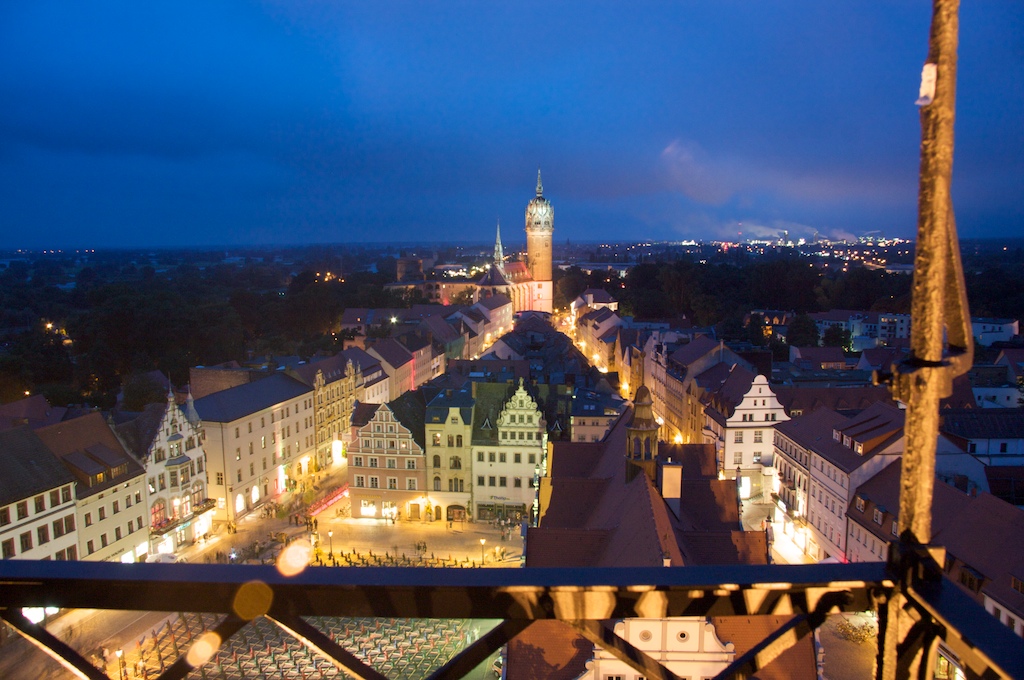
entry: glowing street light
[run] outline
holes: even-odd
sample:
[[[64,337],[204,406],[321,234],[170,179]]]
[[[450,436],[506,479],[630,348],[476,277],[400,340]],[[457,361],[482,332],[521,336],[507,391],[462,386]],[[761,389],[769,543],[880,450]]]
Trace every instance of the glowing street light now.
[[[329,556],[333,561],[333,530],[328,530],[329,544]]]
[[[479,541],[480,541],[481,549],[481,565],[483,565],[485,561],[485,556],[484,547],[486,542],[486,538],[480,538]]]

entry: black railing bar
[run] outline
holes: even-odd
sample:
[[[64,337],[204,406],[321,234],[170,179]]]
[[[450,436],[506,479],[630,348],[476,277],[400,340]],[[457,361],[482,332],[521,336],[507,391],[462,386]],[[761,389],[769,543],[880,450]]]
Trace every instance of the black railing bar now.
[[[365,663],[357,656],[334,641],[327,635],[311,624],[300,617],[282,613],[271,613],[266,616],[267,619],[310,649],[330,660],[340,669],[358,680],[387,680],[387,677]]]
[[[945,628],[944,642],[968,665],[980,676],[984,673],[978,669],[989,668],[1002,677],[1024,679],[1024,640],[1000,622],[944,576],[940,584],[913,584],[907,588],[906,593],[911,603],[919,607],[937,623]]]
[[[565,621],[587,639],[605,650],[640,673],[649,680],[684,680],[645,652],[639,649],[618,635],[603,622],[591,620]]]
[[[200,667],[205,664],[192,665],[187,658],[191,645],[155,679],[158,680],[183,680],[196,668]],[[212,631],[222,642],[228,640],[250,622],[234,615],[229,615],[219,623]]]
[[[428,680],[452,680],[464,677],[488,658],[492,654],[510,641],[535,622],[525,620],[504,620],[479,639],[464,649],[430,675]]]
[[[106,674],[93,666],[73,648],[69,646],[51,634],[43,627],[30,621],[18,609],[5,609],[0,612],[0,617],[10,625],[29,642],[52,658],[76,677],[82,680],[109,680]]]

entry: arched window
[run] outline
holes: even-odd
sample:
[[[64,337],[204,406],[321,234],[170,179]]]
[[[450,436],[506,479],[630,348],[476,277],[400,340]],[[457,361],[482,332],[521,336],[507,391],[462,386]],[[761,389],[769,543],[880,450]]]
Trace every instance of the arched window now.
[[[441,491],[441,481],[440,477],[436,476],[435,475],[433,482],[433,487],[434,491]]]
[[[151,507],[151,526],[159,526],[166,518],[166,502],[162,499],[157,499]]]
[[[203,486],[200,482],[193,483],[191,494],[191,501],[193,506],[197,506],[205,501]]]
[[[463,445],[463,436],[461,435],[457,435],[456,438],[456,446],[458,447],[462,447]]]
[[[450,463],[449,467],[454,470],[461,470],[461,458],[457,456],[450,457]]]
[[[441,457],[438,455],[434,455],[433,458],[433,465],[436,469],[441,467]]]

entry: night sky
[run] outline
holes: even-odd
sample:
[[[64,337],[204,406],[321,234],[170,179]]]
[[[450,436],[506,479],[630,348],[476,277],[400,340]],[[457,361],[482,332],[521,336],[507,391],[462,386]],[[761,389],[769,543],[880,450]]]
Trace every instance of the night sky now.
[[[853,2],[702,1],[698,2],[300,2],[51,2],[33,0],[0,5],[0,249],[374,242],[487,241],[500,218],[506,241],[523,242],[523,214],[541,167],[546,195],[554,204],[556,241],[743,238],[776,234],[854,236],[877,230],[891,236],[914,236],[920,128],[916,100],[932,5],[920,0]],[[970,0],[962,3],[954,198],[962,237],[1024,236],[1024,1]]]

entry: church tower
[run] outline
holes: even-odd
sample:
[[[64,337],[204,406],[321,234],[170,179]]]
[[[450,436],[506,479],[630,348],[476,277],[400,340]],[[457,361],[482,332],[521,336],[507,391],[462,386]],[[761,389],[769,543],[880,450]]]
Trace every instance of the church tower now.
[[[499,272],[504,273],[504,254],[500,234],[500,220],[497,225],[497,233],[493,256],[494,260],[494,265],[498,268]]]
[[[552,261],[553,205],[544,197],[540,169],[538,175],[535,198],[530,201],[526,209],[525,229],[527,236],[527,264],[532,280],[530,309],[547,312],[553,312]]]

